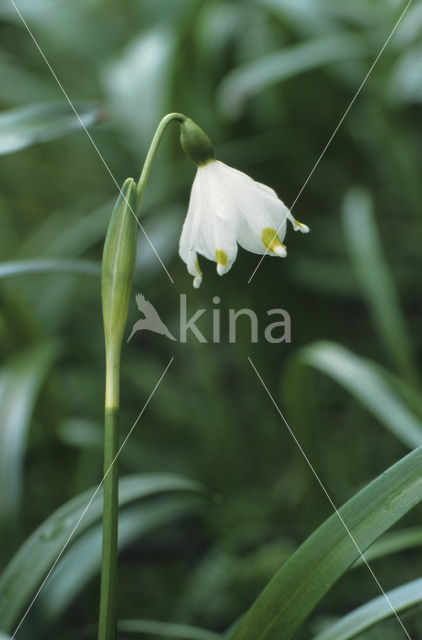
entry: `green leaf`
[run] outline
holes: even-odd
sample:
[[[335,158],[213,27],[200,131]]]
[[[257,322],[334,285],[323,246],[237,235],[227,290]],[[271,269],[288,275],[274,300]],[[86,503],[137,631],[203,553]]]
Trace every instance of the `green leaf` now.
[[[97,492],[88,509],[86,508],[94,493],[92,488],[62,506],[44,521],[26,541],[11,560],[0,577],[0,626],[2,630],[9,632],[23,615],[26,605],[46,576],[73,532],[72,543],[91,526],[99,522],[102,515],[102,491]],[[119,482],[119,505],[121,506],[152,495],[175,491],[200,492],[200,487],[197,483],[176,475],[150,474],[124,477]]]
[[[348,60],[355,57],[361,57],[367,54],[367,44],[361,37],[342,34],[315,39],[266,55],[233,70],[222,81],[218,89],[217,97],[219,110],[226,116],[230,118],[237,118],[241,114],[245,101],[249,98],[258,94],[268,87],[303,72],[319,67]]]
[[[333,11],[328,9],[326,3],[322,0],[315,0],[311,3],[306,0],[296,0],[292,2],[288,0],[254,0],[254,3],[266,10],[280,20],[282,24],[290,24],[294,27],[295,31],[306,36],[327,33],[331,33],[338,28],[333,19],[335,15]]]
[[[79,115],[80,121],[69,105],[64,103],[49,103],[27,106],[6,111],[0,112],[0,155],[11,153],[28,147],[35,144],[62,137],[76,130],[82,129],[81,121],[86,128],[101,120],[102,114],[97,105],[88,104],[76,104],[75,108]]]
[[[313,367],[329,376],[351,393],[372,413],[379,419],[381,423],[403,443],[412,449],[422,444],[422,427],[420,422],[408,408],[390,383],[380,367],[368,360],[355,355],[341,346],[331,342],[321,341],[302,349],[299,354],[300,362]]]
[[[23,462],[29,428],[35,403],[40,389],[53,360],[57,350],[53,344],[41,344],[16,356],[10,361],[4,364],[0,371],[0,486],[8,489],[0,491],[0,521],[4,527],[6,523],[12,531],[16,526],[16,520],[20,504],[23,480]]]
[[[101,265],[92,261],[84,260],[43,259],[36,259],[34,260],[23,260],[0,263],[0,278],[7,278],[22,275],[28,275],[40,273],[70,273],[99,276],[101,275]]]
[[[373,544],[365,553],[366,560],[369,561],[387,556],[397,552],[420,546],[422,545],[422,528],[414,527],[395,531],[386,534]],[[361,566],[364,562],[361,557],[354,563],[353,567]]]
[[[175,58],[175,51],[176,39],[173,26],[161,25],[154,28],[146,28],[143,33],[132,40],[124,50],[105,69],[103,75],[103,81],[112,113],[116,122],[123,130],[139,155],[139,148],[146,150],[151,133],[157,126],[160,114],[164,114],[169,111],[171,74]],[[149,109],[140,109],[139,105],[143,103],[147,95]],[[144,60],[148,60],[148,64],[144,64]]]
[[[394,282],[389,270],[382,248],[377,228],[371,199],[368,193],[360,189],[353,189],[345,196],[342,214],[346,239],[354,269],[374,321],[375,326],[382,338],[398,370],[411,379],[415,377],[415,369],[407,330]]]
[[[385,597],[384,594],[375,599],[356,609],[325,630],[315,636],[312,640],[347,640],[354,637],[383,619],[394,615],[393,609],[398,613],[410,607],[420,603],[422,600],[422,579],[417,579],[387,592]],[[391,604],[387,601],[386,597],[387,596]]]
[[[39,605],[46,617],[53,618],[59,617],[92,578],[99,573],[101,564],[101,550],[102,526],[100,522],[83,534],[71,547],[60,561],[51,577],[40,595]],[[134,541],[162,526],[167,525],[172,521],[197,509],[199,503],[190,496],[176,498],[171,496],[156,502],[141,504],[123,509],[119,516],[119,551]]]
[[[363,552],[381,535],[422,499],[422,478],[420,471],[422,460],[422,446],[403,458],[379,476],[351,499],[339,511],[355,541],[355,545],[336,512],[327,520],[308,538],[271,580],[248,612],[229,636],[230,640],[291,639],[319,601],[360,555],[357,545]]]
[[[62,207],[43,220],[39,220],[36,228],[29,231],[18,248],[17,259],[30,259],[34,256],[41,258],[76,258],[98,243],[104,241],[105,231],[110,219],[110,211],[114,208],[115,198],[109,200],[92,210],[92,204],[86,203],[78,206]],[[73,221],[69,226],[69,219]]]
[[[179,638],[183,640],[222,640],[222,636],[213,632],[188,625],[172,623],[167,623],[149,620],[123,620],[118,622],[118,628],[120,632],[125,633],[147,634],[163,636],[174,638]]]
[[[211,631],[189,625],[141,619],[122,620],[118,622],[118,629],[120,633],[129,634],[140,634],[144,637],[144,634],[157,635],[174,639],[179,638],[183,640],[222,640],[223,636]],[[94,625],[87,625],[87,626],[77,630],[72,637],[76,637],[82,640],[96,637],[98,628]]]

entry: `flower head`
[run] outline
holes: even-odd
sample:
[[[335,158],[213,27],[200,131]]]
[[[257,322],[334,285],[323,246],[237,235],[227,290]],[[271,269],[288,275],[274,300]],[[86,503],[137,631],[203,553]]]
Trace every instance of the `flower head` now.
[[[289,210],[279,198],[274,190],[254,180],[245,174],[215,159],[209,139],[205,137],[209,147],[202,141],[200,160],[187,151],[187,145],[183,140],[184,131],[182,126],[182,145],[186,153],[196,162],[198,167],[192,188],[189,205],[180,240],[179,253],[193,279],[194,288],[198,288],[203,280],[198,260],[198,253],[217,263],[217,271],[221,276],[230,269],[237,256],[238,245],[253,253],[284,257],[288,254],[283,243],[286,232],[286,220],[290,221],[295,229],[304,233],[309,232],[309,227],[295,220]],[[194,124],[196,137],[202,131]],[[190,130],[184,137],[189,139]]]

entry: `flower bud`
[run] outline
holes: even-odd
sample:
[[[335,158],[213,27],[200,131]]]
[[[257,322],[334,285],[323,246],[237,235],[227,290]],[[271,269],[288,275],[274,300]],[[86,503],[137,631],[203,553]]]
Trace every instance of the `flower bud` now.
[[[182,122],[180,127],[181,131],[180,141],[184,152],[188,158],[192,160],[197,166],[203,166],[215,159],[212,143],[204,131],[189,118],[185,118]]]

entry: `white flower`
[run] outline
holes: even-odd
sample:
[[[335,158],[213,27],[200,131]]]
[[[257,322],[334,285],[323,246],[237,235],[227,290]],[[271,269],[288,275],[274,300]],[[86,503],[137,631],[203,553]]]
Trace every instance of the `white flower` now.
[[[210,159],[206,164],[199,165],[192,188],[188,211],[180,239],[179,252],[182,259],[187,265],[188,272],[194,277],[193,286],[198,289],[202,281],[202,276],[198,261],[197,253],[217,263],[217,271],[221,276],[230,269],[237,256],[238,244],[247,250],[259,254],[269,254],[273,256],[286,257],[287,251],[283,242],[286,232],[286,219],[290,221],[295,229],[305,233],[309,232],[309,227],[295,220],[289,210],[279,198],[274,190],[254,180],[245,174],[214,159]]]

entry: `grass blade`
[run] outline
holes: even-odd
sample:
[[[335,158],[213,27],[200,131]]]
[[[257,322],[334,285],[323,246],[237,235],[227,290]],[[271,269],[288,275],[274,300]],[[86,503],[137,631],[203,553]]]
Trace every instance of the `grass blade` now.
[[[168,623],[149,620],[123,620],[118,623],[119,632],[124,633],[148,634],[168,637],[173,638],[179,638],[183,640],[222,640],[222,636],[213,632],[188,625],[172,623]]]
[[[357,277],[371,313],[377,330],[381,336],[398,370],[411,380],[416,378],[414,363],[405,323],[396,289],[383,252],[370,197],[364,190],[354,189],[349,192],[344,199],[342,212],[344,228],[353,266]]]
[[[380,596],[353,611],[328,628],[314,637],[313,640],[349,640],[378,622],[393,615],[392,609],[384,596]],[[399,613],[404,610],[421,602],[422,600],[422,579],[417,579],[390,591],[386,594],[391,603],[392,607]]]
[[[100,276],[101,272],[101,265],[92,261],[84,260],[43,259],[36,259],[34,260],[23,260],[0,263],[0,279],[23,275],[27,275],[43,273],[72,273],[86,275]]]
[[[30,349],[20,354],[3,366],[0,371],[0,487],[8,489],[0,491],[0,523],[11,531],[15,530],[20,505],[23,479],[23,461],[28,433],[34,406],[40,389],[56,353],[56,347],[51,344],[44,344]],[[9,537],[5,530],[5,538]]]
[[[250,640],[277,639],[290,640],[320,600],[360,555],[358,550],[337,515],[333,514],[299,548],[273,578],[235,629],[229,636],[230,640]],[[364,551],[381,535],[422,499],[422,478],[420,471],[422,460],[422,446],[403,458],[378,477],[352,498],[340,509],[340,513],[360,549]]]
[[[94,492],[92,488],[66,503],[44,521],[26,541],[11,560],[0,577],[0,625],[2,630],[10,632],[23,613],[28,602],[50,569],[79,520]],[[197,483],[179,476],[167,474],[149,474],[130,476],[121,479],[119,487],[119,505],[122,506],[140,499],[169,492],[192,492],[197,493],[202,491]],[[102,492],[99,491],[77,528],[71,541],[76,541],[90,526],[100,522],[102,514]]]
[[[76,130],[82,129],[82,125],[69,105],[62,103],[46,103],[17,108],[0,113],[0,155],[8,154],[28,147],[38,143],[62,137]],[[88,127],[101,120],[103,116],[98,106],[90,104],[79,104],[75,106],[84,125]]]
[[[373,544],[365,553],[365,558],[369,561],[387,556],[388,555],[412,548],[422,546],[422,528],[418,527],[413,527],[405,529],[394,531],[386,534]],[[354,567],[360,566],[364,563],[361,557],[354,563]]]
[[[118,622],[118,629],[120,633],[141,635],[142,637],[146,634],[163,637],[169,637],[173,639],[190,640],[223,640],[223,636],[211,631],[189,625],[178,623],[173,623],[142,619],[127,619]],[[72,636],[66,634],[63,640],[70,640],[76,637],[80,640],[86,640],[96,637],[96,633],[97,629],[95,625],[88,625],[72,633]]]
[[[266,55],[259,59],[248,63],[233,70],[224,78],[219,87],[217,96],[218,106],[221,113],[229,118],[236,118],[241,114],[244,104],[247,99],[256,95],[268,87],[303,72],[322,66],[349,60],[367,55],[367,44],[361,37],[350,35],[331,35],[295,45],[277,52]]]
[[[385,427],[403,443],[412,449],[422,444],[422,427],[420,422],[406,405],[390,383],[387,376],[383,376],[382,369],[370,361],[355,355],[343,347],[331,342],[321,341],[303,349],[299,355],[300,362],[315,368],[329,376],[357,398],[370,412],[376,416]]]
[[[39,605],[43,612],[49,619],[58,618],[74,599],[86,586],[91,579],[99,573],[101,562],[101,549],[102,529],[100,523],[87,531],[75,542],[58,564],[53,574],[40,595]],[[199,503],[197,497],[188,496],[180,497],[170,496],[157,502],[147,503],[124,508],[119,515],[119,551],[123,549],[136,540],[165,525],[169,525],[173,521],[198,509]]]

